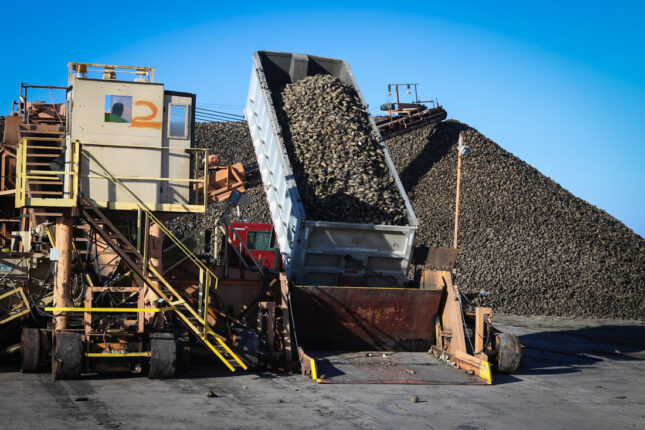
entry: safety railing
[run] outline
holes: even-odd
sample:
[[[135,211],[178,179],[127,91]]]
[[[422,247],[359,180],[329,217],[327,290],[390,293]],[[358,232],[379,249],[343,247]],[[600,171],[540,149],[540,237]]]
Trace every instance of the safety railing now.
[[[83,155],[91,159],[98,166],[103,170],[106,178],[116,185],[128,195],[137,208],[143,212],[146,218],[146,226],[152,222],[159,226],[161,230],[171,241],[175,247],[183,252],[187,259],[194,263],[200,269],[204,271],[212,277],[215,281],[215,288],[217,288],[217,283],[218,279],[216,275],[180,240],[154,215],[152,210],[142,201],[127,187],[123,184],[121,180],[110,172],[103,163],[86,148],[82,148],[81,151]],[[143,244],[147,243],[147,229],[144,229],[146,236]],[[144,257],[144,265],[147,265],[146,259]],[[147,267],[144,267],[144,272],[147,272]]]
[[[71,207],[76,205],[79,187],[79,152],[80,146],[78,142],[72,142],[66,143],[64,138],[51,138],[37,137],[35,138],[23,138],[19,141],[16,153],[16,179],[15,202],[16,207],[34,206],[41,207]],[[60,166],[62,169],[51,169],[55,166]]]
[[[112,176],[122,182],[149,182],[166,183],[169,188],[173,184],[188,184],[188,202],[145,202],[149,209],[155,211],[182,212],[205,212],[208,204],[208,175],[203,173],[209,171],[208,160],[208,148],[188,148],[181,146],[126,145],[81,142],[81,148],[88,150],[109,148],[115,151],[135,151],[123,156],[136,157],[136,151],[164,151],[169,154],[176,151],[187,152],[193,154],[192,170],[193,178],[181,177],[164,177],[125,175],[112,174]],[[135,210],[139,207],[132,201],[107,201],[103,202],[93,199],[95,204],[100,207],[107,207],[118,210]],[[111,180],[105,173],[96,172],[91,163],[88,167],[89,172],[81,172],[81,179],[95,180],[100,179]],[[93,151],[94,158],[99,158]],[[83,150],[80,157],[84,156]],[[101,170],[105,167],[105,161]]]
[[[193,154],[193,178],[125,175],[113,175],[117,180],[131,182],[166,183],[169,190],[167,202],[155,196],[158,201],[145,203],[152,211],[183,212],[205,212],[208,204],[208,148],[189,148],[176,146],[126,145],[103,144],[74,141],[65,142],[65,138],[38,138],[22,138],[17,146],[16,163],[16,186],[15,197],[16,207],[76,207],[82,181],[111,180],[106,175],[96,171],[91,164],[84,160],[82,148],[111,148],[115,151],[186,151]],[[122,201],[112,198],[107,201],[93,200],[96,206],[119,210],[137,210],[137,204],[131,201]],[[186,187],[185,198],[177,199],[176,190],[170,191],[170,187],[182,186]],[[128,154],[131,158],[134,153]]]
[[[179,299],[174,302],[162,289],[154,288],[157,293],[171,306],[180,306],[187,311],[187,315],[177,307],[177,314],[183,321],[230,370],[234,371],[233,366],[223,357],[222,352],[230,355],[238,365],[244,369],[248,368],[223,340],[222,336],[215,333],[209,323],[208,302],[210,287],[217,290],[219,280],[213,271],[205,264],[155,216],[148,206],[143,202],[127,187],[105,167],[103,163],[86,148],[81,148],[82,155],[91,159],[96,165],[100,167],[108,179],[126,193],[137,206],[145,215],[146,234],[144,239],[143,268],[143,274],[151,273],[165,287],[167,292]],[[150,222],[155,223],[166,236],[172,241],[174,246],[183,252],[187,260],[191,261],[199,269],[201,286],[204,290],[202,303],[197,306],[197,310],[190,306],[182,296],[152,265],[148,265],[147,245],[148,241],[147,233]],[[209,336],[215,340],[215,344],[211,343]],[[202,326],[196,326],[195,322]]]

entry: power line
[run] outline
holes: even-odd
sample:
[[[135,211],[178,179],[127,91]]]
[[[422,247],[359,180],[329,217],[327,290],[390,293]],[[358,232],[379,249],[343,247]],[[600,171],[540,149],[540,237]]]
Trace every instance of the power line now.
[[[223,122],[238,122],[239,120],[221,116],[216,115],[212,115],[200,114],[196,113],[195,115],[195,119],[199,121]]]
[[[233,119],[239,120],[243,120],[244,118],[243,116],[235,114],[232,114],[225,112],[209,109],[203,108],[199,107],[196,107],[196,113],[201,113],[205,114],[210,113],[217,114],[217,115],[229,117]]]
[[[227,120],[232,121],[237,121],[240,119],[236,118],[232,118],[225,116],[216,114],[196,112],[195,115],[200,117],[203,118],[210,118]]]

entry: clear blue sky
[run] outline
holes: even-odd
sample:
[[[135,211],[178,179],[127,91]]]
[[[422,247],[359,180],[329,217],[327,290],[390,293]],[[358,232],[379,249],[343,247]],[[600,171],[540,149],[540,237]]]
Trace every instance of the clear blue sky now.
[[[197,93],[198,103],[240,113],[246,97],[253,52],[261,49],[306,53],[348,60],[373,113],[385,99],[388,81],[419,82],[422,97],[438,97],[453,118],[470,124],[577,195],[613,215],[645,237],[645,43],[644,2],[552,1],[536,2],[504,1],[377,2],[326,2],[311,6],[272,2],[151,2],[31,2],[26,7],[14,1],[3,6],[4,12],[0,19],[4,57],[0,74],[0,114],[7,114],[21,83],[66,85],[66,61],[154,66],[159,80],[170,89]]]

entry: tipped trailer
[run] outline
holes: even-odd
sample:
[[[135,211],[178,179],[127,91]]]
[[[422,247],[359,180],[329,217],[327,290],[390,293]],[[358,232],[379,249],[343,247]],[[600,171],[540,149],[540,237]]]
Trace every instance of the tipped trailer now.
[[[479,307],[468,313],[463,309],[458,290],[453,281],[457,249],[435,249],[426,259],[417,284],[407,281],[418,222],[374,120],[370,119],[373,131],[379,138],[388,169],[404,202],[407,215],[407,225],[399,226],[322,221],[308,218],[303,207],[278,118],[276,101],[282,88],[311,75],[329,74],[354,87],[362,102],[367,107],[348,63],[342,60],[301,54],[259,51],[253,55],[253,67],[245,113],[268,203],[285,274],[282,280],[288,296],[295,342],[302,371],[320,382],[372,382],[447,383],[434,375],[414,371],[415,378],[391,378],[382,373],[371,374],[363,372],[367,365],[372,369],[385,368],[378,357],[387,358],[386,362],[414,368],[417,360],[397,355],[407,351],[433,352],[436,357],[477,377],[472,383],[491,383],[490,362],[501,371],[514,372],[520,364],[521,350],[516,337],[498,335],[492,326],[492,309]],[[363,351],[383,351],[379,355]]]

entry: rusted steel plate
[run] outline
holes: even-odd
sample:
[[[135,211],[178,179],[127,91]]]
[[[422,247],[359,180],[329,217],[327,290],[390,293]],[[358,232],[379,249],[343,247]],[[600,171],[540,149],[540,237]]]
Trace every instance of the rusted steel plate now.
[[[428,290],[392,288],[344,287],[321,287],[299,286],[292,289],[292,305],[296,332],[298,341],[305,350],[337,350],[350,351],[370,349],[381,350],[427,351],[434,340],[434,319],[439,307],[442,290]]]
[[[422,353],[400,352],[367,351],[338,353],[321,351],[310,351],[309,354],[316,362],[318,382],[328,384],[395,384],[418,385],[486,385],[485,381],[460,369],[453,368],[441,362],[431,354]]]

